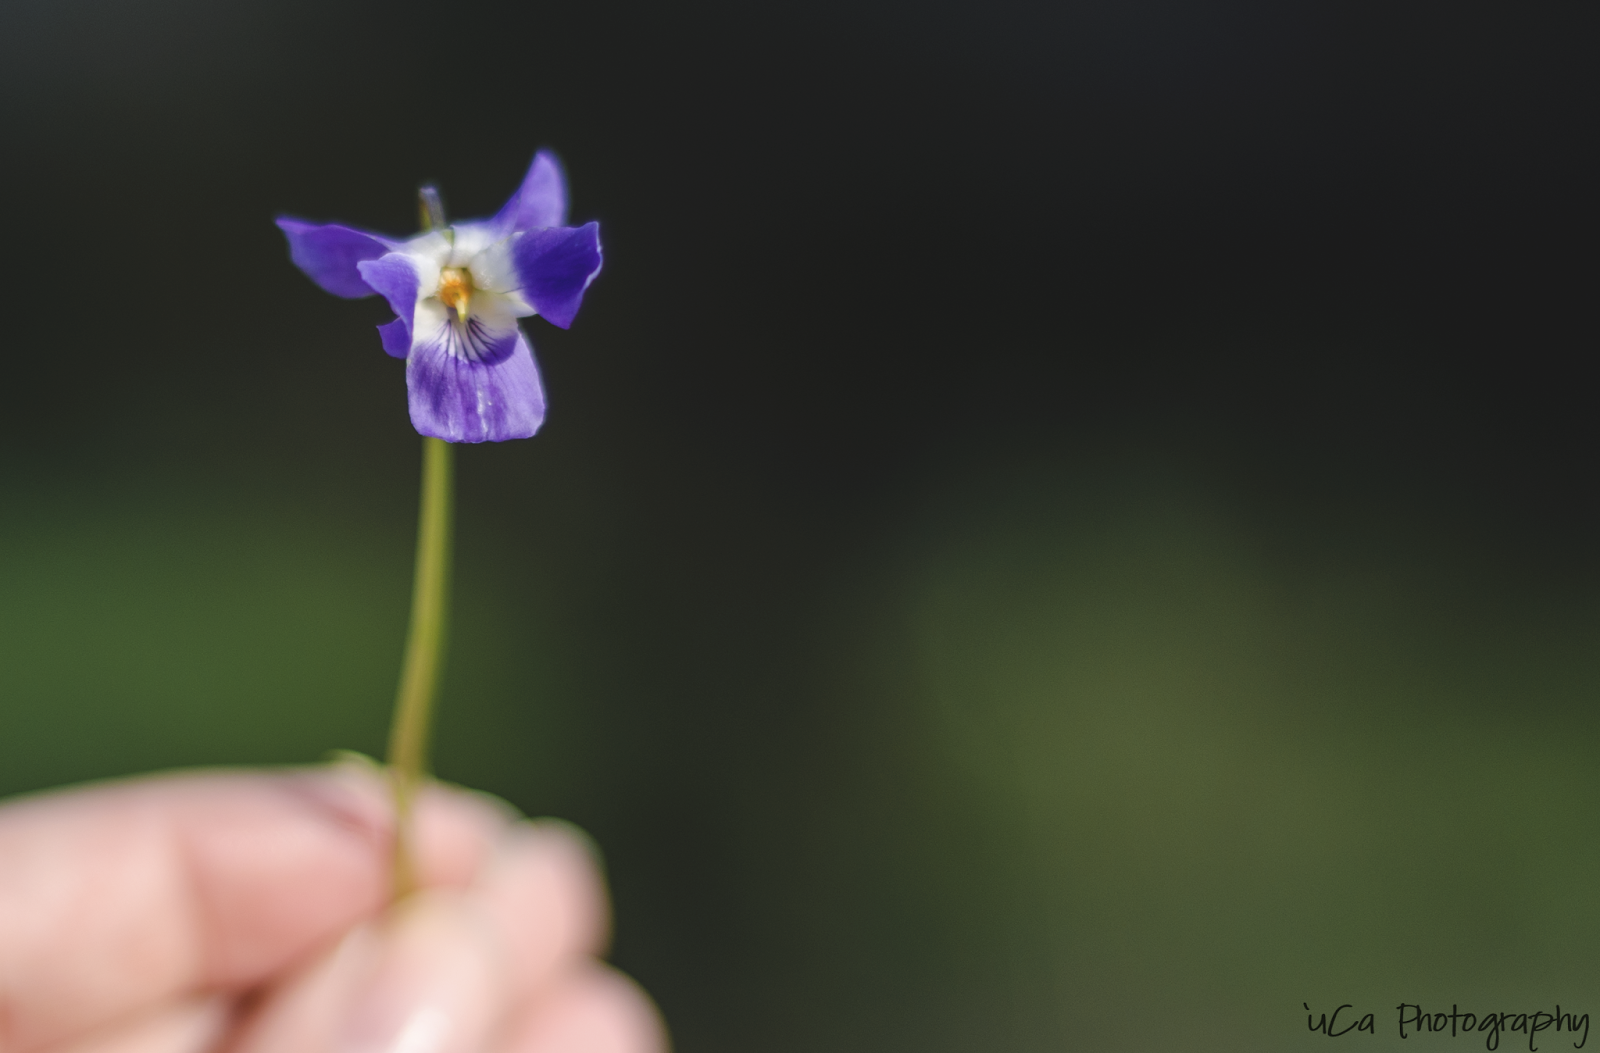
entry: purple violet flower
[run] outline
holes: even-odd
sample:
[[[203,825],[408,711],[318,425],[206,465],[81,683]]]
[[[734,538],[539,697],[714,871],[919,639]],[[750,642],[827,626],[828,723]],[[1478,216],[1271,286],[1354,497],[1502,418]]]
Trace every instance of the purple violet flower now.
[[[500,441],[534,435],[545,417],[545,399],[538,371],[517,319],[538,314],[561,328],[568,328],[602,262],[597,223],[566,227],[567,193],[562,171],[552,153],[539,151],[520,188],[492,219],[440,227],[402,241],[334,224],[314,224],[287,217],[276,220],[288,238],[291,260],[324,290],[345,298],[384,295],[397,318],[379,328],[384,351],[405,361],[411,421],[419,433],[452,442]]]

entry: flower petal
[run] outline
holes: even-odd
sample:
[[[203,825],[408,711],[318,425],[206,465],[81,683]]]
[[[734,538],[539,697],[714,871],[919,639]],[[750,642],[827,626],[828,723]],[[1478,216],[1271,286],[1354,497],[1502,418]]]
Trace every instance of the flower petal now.
[[[392,243],[380,237],[336,224],[313,224],[287,217],[280,217],[276,222],[288,239],[292,261],[324,290],[344,298],[358,298],[371,295],[373,291],[357,271],[360,261],[377,259],[390,251]]]
[[[419,261],[402,252],[391,252],[376,260],[362,261],[356,264],[360,276],[369,287],[385,297],[399,322],[403,324],[409,345],[420,285]],[[386,332],[384,338],[386,351],[395,354],[390,348],[392,337]]]
[[[426,297],[417,302],[413,326],[412,347],[413,354],[426,346],[437,346],[440,352],[485,365],[496,365],[514,352],[518,331],[515,317],[500,309],[498,303],[484,302],[489,298],[480,296],[476,298],[464,324],[456,319],[454,313],[436,298]]]
[[[529,231],[518,238],[512,248],[513,260],[521,286],[521,295],[540,315],[561,328],[569,327],[581,303],[584,292],[601,269],[602,259],[597,223],[592,222],[576,228],[562,227]]]
[[[515,327],[511,352],[492,363],[467,359],[452,352],[443,339],[418,340],[408,360],[406,372],[411,421],[419,433],[453,442],[501,441],[532,436],[544,421],[545,397],[527,338]]]
[[[568,201],[565,177],[559,162],[551,152],[541,150],[536,155],[522,185],[495,217],[492,223],[503,228],[517,231],[562,226],[566,221]]]
[[[398,317],[392,321],[377,327],[379,331],[384,351],[393,357],[404,359],[408,356],[412,342],[410,327],[406,320]]]
[[[508,236],[508,232],[492,222],[479,222],[455,223],[449,230],[449,238],[444,242],[445,250],[439,256],[441,266],[466,267],[480,254]]]
[[[472,258],[469,267],[474,288],[482,292],[491,294],[516,316],[523,317],[537,313],[521,294],[521,279],[515,264],[513,245],[521,238],[516,236],[503,239],[489,246]]]

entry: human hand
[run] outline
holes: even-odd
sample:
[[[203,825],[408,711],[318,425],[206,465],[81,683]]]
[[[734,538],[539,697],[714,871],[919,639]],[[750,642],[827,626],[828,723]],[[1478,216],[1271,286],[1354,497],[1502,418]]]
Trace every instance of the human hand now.
[[[0,1053],[559,1053],[665,1053],[666,1034],[650,1001],[630,980],[598,962],[610,926],[603,881],[582,836],[559,822],[516,822],[487,798],[433,785],[417,801],[415,842],[422,891],[387,912],[392,816],[381,778],[352,764],[318,769],[195,772],[152,776],[22,798],[0,806]]]

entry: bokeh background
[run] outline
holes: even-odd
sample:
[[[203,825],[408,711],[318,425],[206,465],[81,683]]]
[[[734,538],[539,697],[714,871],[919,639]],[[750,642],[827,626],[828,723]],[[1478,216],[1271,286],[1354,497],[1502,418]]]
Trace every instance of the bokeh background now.
[[[314,762],[333,746],[380,752],[406,619],[418,462],[399,366],[378,349],[382,305],[327,297],[290,266],[272,217],[285,213],[402,233],[414,228],[416,183],[437,179],[454,216],[492,213],[542,145],[566,159],[577,220],[601,220],[607,264],[570,333],[531,322],[552,410],[535,441],[461,450],[457,617],[436,753],[439,773],[588,828],[605,849],[619,917],[614,958],[657,997],[682,1051],[1271,1049],[1314,1047],[1302,1006],[1377,1012],[1379,1045],[1395,1045],[1394,1007],[1599,1010],[1600,376],[1596,376],[1596,22],[1581,5],[1131,0],[638,4],[489,1],[461,6],[331,0],[9,0],[0,11],[5,413],[0,414],[0,793],[179,765]]]

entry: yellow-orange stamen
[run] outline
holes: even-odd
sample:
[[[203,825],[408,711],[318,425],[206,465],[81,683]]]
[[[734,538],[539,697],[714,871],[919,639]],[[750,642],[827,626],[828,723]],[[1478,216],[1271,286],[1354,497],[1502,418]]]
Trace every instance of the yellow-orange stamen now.
[[[465,268],[446,267],[442,269],[438,297],[448,307],[454,311],[458,320],[466,320],[472,289],[471,276]]]

